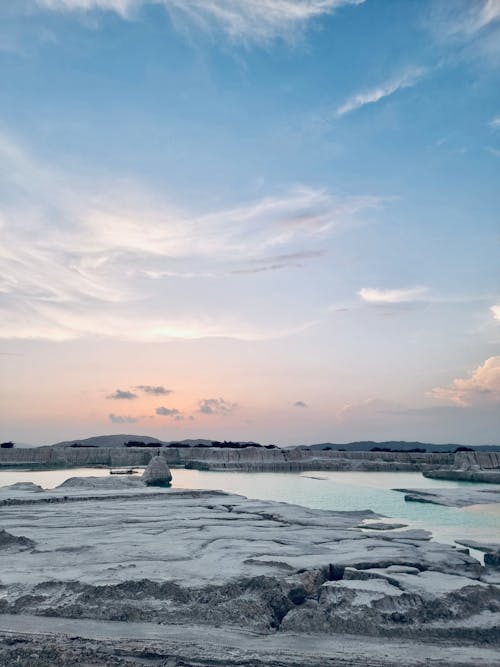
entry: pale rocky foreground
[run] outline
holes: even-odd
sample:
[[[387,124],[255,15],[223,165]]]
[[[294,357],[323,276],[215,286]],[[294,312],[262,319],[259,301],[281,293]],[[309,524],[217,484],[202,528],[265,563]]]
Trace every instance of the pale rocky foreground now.
[[[368,530],[364,521],[378,518],[371,512],[328,512],[273,502],[254,501],[221,492],[176,490],[145,487],[138,479],[97,479],[69,481],[54,491],[43,491],[33,485],[17,485],[0,490],[0,653],[0,663],[7,665],[194,665],[258,666],[305,665],[497,665],[500,640],[500,570],[483,567],[463,549],[435,543],[427,532],[377,524]]]

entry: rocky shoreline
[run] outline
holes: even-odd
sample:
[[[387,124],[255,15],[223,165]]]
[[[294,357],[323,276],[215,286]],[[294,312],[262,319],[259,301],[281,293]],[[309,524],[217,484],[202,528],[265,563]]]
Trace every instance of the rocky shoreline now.
[[[486,470],[479,468],[471,470],[451,469],[438,469],[422,471],[425,477],[436,479],[440,479],[456,481],[462,481],[483,483],[500,484],[500,469],[492,470]]]
[[[424,475],[430,478],[486,483],[500,484],[500,452],[460,452],[455,455],[454,466],[450,469],[442,468],[424,471]]]
[[[462,488],[428,489],[393,489],[405,494],[405,500],[408,502],[414,502],[427,503],[455,507],[461,507],[484,504],[500,503],[500,488]]]
[[[158,450],[170,466],[178,466],[206,470],[225,470],[282,472],[316,470],[330,470],[334,471],[351,470],[378,472],[404,471],[409,472],[451,468],[455,461],[455,455],[450,453],[380,452],[365,451],[345,452],[329,450],[308,450],[300,448],[286,449],[269,449],[251,446],[241,449],[223,449],[212,447],[154,447],[150,448],[130,447],[48,447],[0,449],[0,466],[30,466],[69,467],[103,465],[112,467],[125,466],[146,466]]]
[[[381,472],[421,472],[427,477],[439,479],[500,483],[500,452],[460,452],[386,451],[345,451],[314,447],[309,449],[301,447],[289,448],[268,448],[247,443],[239,448],[224,448],[205,445],[185,446],[158,442],[142,446],[121,446],[116,443],[109,446],[92,446],[61,443],[57,445],[32,448],[0,449],[0,467],[11,467],[30,466],[54,468],[60,467],[65,468],[84,466],[130,467],[147,465],[153,456],[160,453],[170,467],[183,467],[202,470],[256,472],[352,471]]]
[[[94,478],[69,481],[49,492],[28,483],[0,489],[1,510],[0,563],[0,657],[5,665],[101,665],[307,665],[427,665],[492,665],[493,650],[500,645],[500,574],[496,566],[484,567],[469,555],[468,548],[439,544],[425,531],[369,523],[378,518],[373,512],[339,512],[315,510],[277,502],[253,501],[230,493],[146,487],[138,480]],[[197,642],[183,641],[175,636],[190,631],[195,624],[221,644],[220,654]],[[113,623],[117,634],[92,639],[89,623]],[[232,648],[223,644],[232,633],[252,635]],[[293,659],[287,653],[300,636],[307,639]],[[318,659],[321,641],[330,647],[324,658]],[[360,644],[354,660],[345,647]],[[147,633],[153,634],[155,648],[148,649]],[[453,657],[452,647],[460,646],[460,661]],[[145,637],[131,631],[139,623]],[[43,617],[38,627],[32,617]]]

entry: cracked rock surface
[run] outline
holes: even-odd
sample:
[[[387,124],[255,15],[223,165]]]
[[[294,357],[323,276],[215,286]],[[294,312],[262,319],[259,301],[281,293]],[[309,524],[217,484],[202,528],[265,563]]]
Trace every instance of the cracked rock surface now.
[[[464,550],[434,542],[427,531],[398,529],[378,523],[375,530],[362,529],[363,521],[378,518],[371,512],[339,512],[315,510],[283,503],[256,501],[221,492],[139,488],[114,480],[111,488],[74,483],[49,492],[18,488],[1,490],[0,539],[0,654],[6,664],[65,664],[76,644],[67,646],[65,623],[77,623],[82,632],[97,620],[123,628],[156,627],[158,641],[167,640],[167,628],[186,629],[196,625],[210,632],[251,632],[279,643],[279,637],[303,635],[336,642],[353,635],[366,641],[387,643],[389,653],[396,641],[461,645],[464,657],[473,646],[476,661],[462,664],[490,664],[486,648],[500,644],[500,586],[493,567],[485,569]],[[57,622],[57,632],[48,624],[43,646],[54,654],[35,663],[21,662],[42,640],[19,634],[26,624],[16,625],[15,619],[43,617],[43,623]],[[108,645],[89,637],[80,645],[90,652],[88,660],[77,664],[167,664],[173,653],[149,663],[123,653],[121,661],[97,655]],[[283,663],[262,654],[257,641],[252,660],[242,657],[240,661],[210,662],[171,662],[175,664],[279,665]],[[299,660],[282,664],[392,664],[387,653],[385,662],[316,662],[313,649]],[[407,650],[407,663],[399,656],[393,664],[418,664]],[[453,664],[442,654],[435,664]]]

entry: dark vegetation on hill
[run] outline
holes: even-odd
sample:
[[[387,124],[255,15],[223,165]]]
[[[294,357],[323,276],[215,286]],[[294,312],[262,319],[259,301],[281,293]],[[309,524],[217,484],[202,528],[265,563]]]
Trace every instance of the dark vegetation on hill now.
[[[303,445],[299,446],[300,449],[324,451],[346,451],[351,452],[355,451],[394,452],[423,453],[431,452],[442,453],[454,453],[462,451],[496,451],[500,450],[500,445],[491,445],[467,446],[456,444],[437,444],[416,442],[396,441],[386,441],[382,442],[368,441],[359,441],[343,444],[328,443],[330,442],[308,445]]]
[[[145,442],[133,440],[124,443],[124,447],[153,448],[163,447],[174,448],[188,448],[192,447],[199,448],[207,448],[211,447],[216,448],[243,449],[242,448],[254,447],[270,449],[275,449],[277,445],[268,445],[264,446],[258,443],[233,441],[212,441],[208,443],[202,442],[196,442],[194,445],[187,442],[172,442],[159,444],[152,442]]]
[[[270,449],[275,449],[276,445],[265,445],[255,442],[233,441],[220,441],[213,439],[187,439],[179,441],[164,441],[147,435],[125,435],[111,434],[83,439],[72,440],[55,443],[54,447],[73,447],[77,448],[92,447],[132,447],[147,448],[170,447],[174,448],[207,447],[235,449],[241,449],[249,447],[258,447]],[[451,453],[458,451],[481,451],[485,452],[500,451],[500,445],[494,445],[468,446],[456,443],[440,444],[424,443],[416,441],[412,442],[400,441],[358,441],[347,443],[338,443],[326,442],[309,445],[301,445],[282,448],[287,449],[304,449],[314,451],[337,451],[354,452],[359,451],[388,452],[386,451],[415,453],[424,452]],[[10,446],[8,442],[1,445],[1,447]]]
[[[418,453],[426,453],[425,448],[418,448],[418,447],[410,449],[391,449],[387,447],[383,447],[375,446],[370,449],[370,451],[375,452],[395,452]],[[465,451],[475,451],[471,447],[460,446],[451,451],[451,453],[455,453]]]

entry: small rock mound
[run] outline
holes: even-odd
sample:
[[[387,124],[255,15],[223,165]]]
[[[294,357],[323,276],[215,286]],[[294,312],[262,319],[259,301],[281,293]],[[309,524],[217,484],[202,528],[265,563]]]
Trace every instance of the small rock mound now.
[[[143,473],[142,480],[146,485],[151,485],[164,486],[170,484],[172,477],[171,472],[164,458],[158,455],[152,458]]]
[[[7,486],[2,489],[5,490],[14,491],[43,492],[42,487],[31,482],[18,482]]]
[[[16,550],[25,550],[34,548],[36,542],[24,536],[16,536],[9,533],[3,529],[0,529],[0,549],[6,549],[13,548]]]

